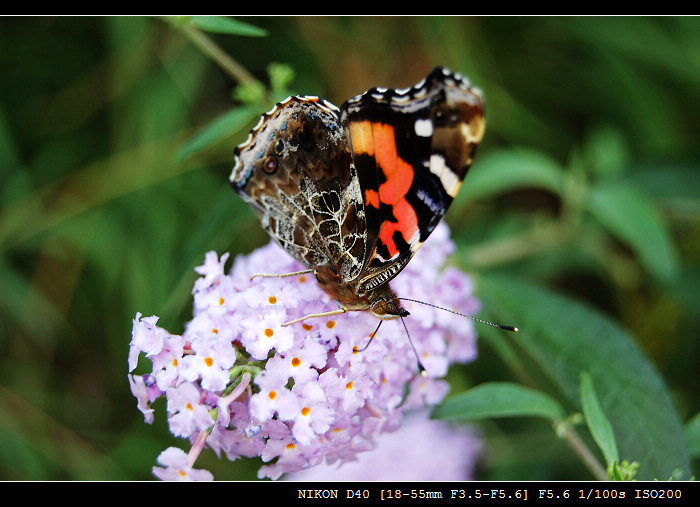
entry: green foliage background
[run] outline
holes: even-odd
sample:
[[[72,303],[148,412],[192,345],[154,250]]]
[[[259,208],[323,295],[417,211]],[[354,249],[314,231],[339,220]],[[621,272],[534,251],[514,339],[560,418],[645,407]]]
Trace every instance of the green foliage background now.
[[[268,241],[253,215],[227,185],[233,152],[262,112],[289,93],[318,94],[338,104],[372,86],[405,87],[416,83],[437,64],[465,73],[486,94],[487,134],[470,176],[446,218],[459,249],[454,261],[474,275],[486,318],[522,328],[516,336],[480,326],[480,359],[451,372],[452,396],[435,416],[478,420],[489,448],[478,477],[485,480],[594,479],[579,451],[584,447],[604,467],[616,444],[620,459],[639,462],[638,479],[687,479],[696,472],[700,450],[700,286],[700,138],[700,24],[697,18],[325,17],[239,18],[246,26],[215,19],[163,19],[139,17],[36,17],[0,19],[0,480],[149,480],[156,456],[169,445],[188,446],[168,433],[164,405],[157,405],[155,426],[144,425],[126,379],[131,322],[137,312],[159,315],[163,326],[176,333],[191,316],[191,287],[206,251],[246,253]],[[258,460],[221,461],[206,451],[196,465],[211,470],[218,479],[254,479]],[[575,414],[582,411],[580,376],[585,375],[589,430]],[[213,41],[239,68],[227,67],[206,52]]]

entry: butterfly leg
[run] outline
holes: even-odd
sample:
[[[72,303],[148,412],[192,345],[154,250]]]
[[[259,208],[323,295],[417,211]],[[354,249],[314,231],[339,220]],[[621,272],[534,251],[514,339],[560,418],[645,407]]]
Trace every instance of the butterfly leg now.
[[[348,310],[347,308],[338,303],[339,308],[338,309],[320,313],[310,314],[307,315],[282,324],[283,328],[290,325],[304,320],[313,318],[330,316],[342,314],[347,312]]]
[[[339,303],[338,302],[339,309],[331,311],[307,315],[282,324],[283,327],[308,319],[320,317],[331,316],[345,313],[349,310]],[[308,269],[284,274],[256,273],[250,277],[251,280],[257,277],[277,277],[282,278],[307,274],[316,272],[316,269]]]
[[[251,276],[250,279],[251,280],[257,277],[277,277],[282,278],[302,275],[304,274],[315,273],[315,269],[308,269],[304,270],[282,274],[261,273],[257,273]]]

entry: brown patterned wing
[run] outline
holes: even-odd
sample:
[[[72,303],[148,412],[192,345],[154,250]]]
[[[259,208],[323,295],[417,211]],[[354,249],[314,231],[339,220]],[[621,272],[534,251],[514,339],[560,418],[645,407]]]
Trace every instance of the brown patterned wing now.
[[[314,268],[328,264],[345,280],[355,279],[360,273],[365,255],[365,222],[362,195],[342,128],[338,119],[338,108],[332,104],[316,97],[298,96],[287,98],[263,116],[246,141],[235,149],[235,165],[230,178],[233,188],[258,213],[263,227],[277,243],[302,264]]]

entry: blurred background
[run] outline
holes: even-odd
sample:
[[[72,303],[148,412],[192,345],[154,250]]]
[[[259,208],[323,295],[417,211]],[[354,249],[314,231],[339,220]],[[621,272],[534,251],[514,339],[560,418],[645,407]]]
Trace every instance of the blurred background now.
[[[127,356],[134,314],[160,315],[160,325],[177,334],[191,317],[191,288],[206,251],[245,253],[269,241],[254,216],[228,186],[234,148],[274,102],[291,93],[320,95],[338,105],[373,86],[403,87],[418,83],[435,65],[445,65],[468,76],[486,94],[487,132],[473,168],[446,219],[458,246],[455,262],[474,275],[487,318],[532,329],[560,344],[581,338],[557,330],[579,321],[584,344],[623,336],[649,361],[672,428],[662,431],[681,451],[673,450],[678,469],[697,474],[700,400],[700,150],[700,23],[698,18],[324,17],[239,17],[246,25],[218,25],[210,20],[164,19],[145,17],[2,17],[0,27],[0,480],[150,480],[156,456],[169,445],[189,446],[168,434],[164,405],[157,405],[154,426],[145,425],[127,383]],[[479,427],[488,451],[479,465],[477,478],[489,480],[592,479],[579,457],[540,419],[483,420]],[[494,379],[527,383],[537,358],[527,363],[507,340],[480,327],[480,359],[451,373],[454,392]],[[260,460],[220,461],[206,450],[196,465],[211,470],[218,479],[254,479]],[[506,286],[537,285],[567,303],[572,310],[548,313],[540,305],[492,288]],[[605,336],[585,325],[600,318],[611,325]],[[539,343],[546,341],[524,331],[522,344]],[[613,421],[618,437],[627,430]],[[636,419],[643,428],[645,412]]]

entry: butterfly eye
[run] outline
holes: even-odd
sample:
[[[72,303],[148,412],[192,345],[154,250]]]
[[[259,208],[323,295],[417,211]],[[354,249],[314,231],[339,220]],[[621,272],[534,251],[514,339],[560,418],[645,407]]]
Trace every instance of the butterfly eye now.
[[[264,163],[263,168],[267,173],[271,174],[276,170],[277,166],[277,160],[273,157],[271,156],[266,159]]]
[[[284,150],[284,141],[281,139],[279,139],[274,149],[277,154],[282,154]]]

